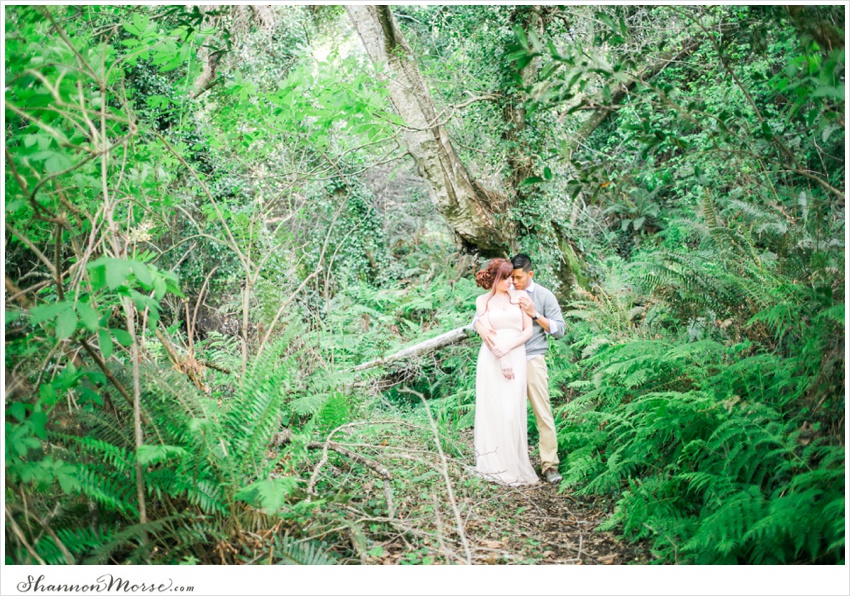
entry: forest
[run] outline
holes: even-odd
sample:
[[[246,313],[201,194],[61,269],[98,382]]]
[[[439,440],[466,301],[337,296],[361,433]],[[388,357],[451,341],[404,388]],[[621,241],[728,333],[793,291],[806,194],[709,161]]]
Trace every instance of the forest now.
[[[5,564],[324,565],[572,565],[845,564],[845,5],[718,5],[106,5],[6,5],[4,61],[4,488]],[[546,352],[562,480],[523,488],[499,486],[471,474],[478,336],[470,327],[480,289],[473,277],[491,258],[531,254],[536,281],[555,293],[568,329]],[[531,460],[540,465],[535,417],[528,415]]]

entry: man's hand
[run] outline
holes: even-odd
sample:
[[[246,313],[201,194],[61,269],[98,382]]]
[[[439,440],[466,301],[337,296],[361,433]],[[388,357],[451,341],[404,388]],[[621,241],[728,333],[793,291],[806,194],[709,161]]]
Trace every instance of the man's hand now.
[[[530,317],[532,317],[536,314],[536,310],[533,303],[530,298],[526,296],[521,296],[519,304],[520,308]]]
[[[490,327],[485,325],[479,321],[475,326],[476,330],[484,343],[488,346],[488,347],[492,352],[496,347],[496,342],[495,342],[497,335],[496,330]]]

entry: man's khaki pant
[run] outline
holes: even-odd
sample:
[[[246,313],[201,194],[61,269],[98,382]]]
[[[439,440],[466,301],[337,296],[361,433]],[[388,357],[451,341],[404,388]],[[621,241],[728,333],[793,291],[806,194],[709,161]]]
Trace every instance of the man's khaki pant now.
[[[527,392],[537,423],[539,434],[539,447],[542,470],[552,467],[557,468],[559,461],[557,453],[558,445],[553,416],[551,408],[548,384],[548,371],[544,355],[538,355],[528,361],[527,376]]]

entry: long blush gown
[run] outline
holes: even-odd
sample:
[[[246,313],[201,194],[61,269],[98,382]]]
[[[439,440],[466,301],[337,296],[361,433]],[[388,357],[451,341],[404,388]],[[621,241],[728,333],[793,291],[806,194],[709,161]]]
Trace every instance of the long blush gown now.
[[[504,378],[499,360],[483,342],[477,361],[474,442],[476,457],[476,471],[487,479],[502,484],[516,486],[537,483],[538,479],[529,460],[527,438],[527,364],[524,344],[513,349],[506,357],[511,359],[514,377],[511,381]],[[519,306],[511,305],[506,310],[489,308],[483,317],[497,333],[496,342],[519,335],[522,331],[522,314]]]

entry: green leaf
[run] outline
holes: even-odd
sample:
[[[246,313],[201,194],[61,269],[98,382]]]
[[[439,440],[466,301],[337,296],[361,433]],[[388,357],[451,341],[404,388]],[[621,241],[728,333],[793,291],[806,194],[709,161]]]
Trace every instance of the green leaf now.
[[[5,207],[5,212],[10,215],[15,213],[27,203],[24,199],[14,199],[6,202]]]
[[[83,324],[88,330],[93,332],[98,330],[100,327],[100,313],[87,303],[80,302],[76,304],[77,312]]]
[[[156,109],[161,109],[168,108],[170,101],[167,96],[159,95],[152,95],[147,98],[147,104],[149,108]]]
[[[39,403],[44,407],[51,407],[56,404],[60,397],[53,384],[48,383],[46,384],[42,384],[39,388]]]
[[[67,301],[60,301],[53,304],[33,307],[30,312],[31,316],[31,323],[36,324],[56,318],[58,315],[72,307],[72,303]]]
[[[65,494],[72,494],[80,490],[81,486],[79,481],[74,474],[76,472],[76,468],[71,465],[66,464],[63,462],[55,470],[55,475],[61,488]]]
[[[186,454],[186,450],[181,447],[169,445],[140,445],[136,451],[136,457],[139,464],[144,465],[165,461],[170,456],[177,456],[181,457]]]
[[[515,25],[513,28],[517,39],[519,43],[525,50],[529,50],[529,44],[525,32],[521,26]]]
[[[42,412],[33,412],[29,418],[30,423],[34,434],[42,439],[47,439],[46,426],[48,419],[46,414]]]
[[[105,274],[105,262],[101,259],[90,263],[87,267],[89,270],[92,287],[94,291],[102,290],[106,285]]]
[[[833,132],[843,130],[842,126],[831,124],[825,127],[822,132],[822,142],[826,143],[828,139]]]
[[[45,162],[45,167],[48,172],[53,173],[58,173],[70,168],[72,164],[71,160],[66,155],[59,153],[53,153]]]
[[[148,322],[148,327],[150,331],[155,332],[158,323],[160,319],[159,313],[157,309],[152,309],[149,311]]]
[[[115,259],[109,259],[105,264],[105,276],[107,285],[111,289],[115,289],[123,285],[125,285],[127,276],[130,272],[130,264],[126,261]]]
[[[77,388],[77,390],[80,396],[79,403],[93,403],[97,405],[103,405],[103,400],[100,394],[99,394],[90,388],[85,386],[81,386]]]
[[[533,176],[525,179],[521,182],[520,182],[519,186],[524,186],[538,183],[546,181],[542,177]]]
[[[141,34],[141,30],[132,24],[125,21],[122,24],[123,28],[129,33],[133,35],[137,35],[137,36]]]
[[[616,24],[611,16],[603,12],[597,12],[597,18],[607,25],[611,30],[615,32],[619,32],[618,24]]]
[[[158,302],[165,296],[167,289],[166,281],[161,275],[155,274],[152,282],[154,293],[154,299]]]
[[[543,48],[539,38],[533,28],[529,28],[528,37],[530,41],[532,46],[536,52],[542,52]]]
[[[178,297],[185,297],[181,290],[179,286],[179,278],[177,274],[173,272],[169,271],[162,271],[161,275],[165,278],[167,290],[173,294]]]
[[[139,311],[144,311],[146,308],[150,310],[157,310],[159,307],[159,303],[155,300],[147,295],[131,289],[129,293]]]
[[[104,359],[108,359],[111,355],[113,351],[112,339],[110,335],[107,330],[103,329],[98,331],[98,341],[100,349]]]
[[[152,279],[150,271],[146,265],[137,261],[129,261],[129,267],[141,284],[146,288],[151,288],[152,284]]]
[[[298,478],[286,476],[284,477],[262,480],[253,483],[243,488],[236,493],[236,498],[246,502],[256,508],[262,509],[266,514],[276,514],[286,503],[286,499],[297,486]]]
[[[553,178],[553,174],[551,170],[548,166],[545,166],[543,172],[543,176],[546,181],[550,180]]]
[[[133,338],[130,333],[124,330],[120,329],[116,329],[110,328],[109,331],[119,344],[123,346],[128,347],[133,344]]]
[[[26,405],[21,402],[14,402],[7,408],[7,412],[16,418],[18,421],[23,422],[26,417]]]
[[[65,339],[71,336],[75,332],[78,319],[77,314],[71,309],[66,309],[59,314],[57,321],[56,334],[59,339]]]
[[[812,94],[812,97],[828,97],[839,100],[845,100],[845,90],[843,85],[837,86],[831,86],[827,85],[817,87]]]

